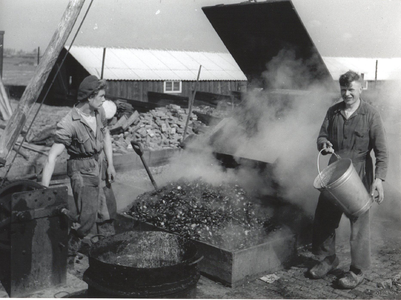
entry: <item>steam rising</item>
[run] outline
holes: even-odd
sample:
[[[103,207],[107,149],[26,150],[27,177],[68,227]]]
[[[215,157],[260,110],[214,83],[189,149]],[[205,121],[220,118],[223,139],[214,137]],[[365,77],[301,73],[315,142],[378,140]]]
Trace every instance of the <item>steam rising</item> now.
[[[263,90],[250,88],[246,95],[241,108],[236,110],[231,118],[225,119],[212,130],[210,134],[191,142],[189,149],[182,151],[172,162],[169,170],[160,181],[173,181],[182,177],[193,179],[203,177],[207,182],[219,184],[223,181],[236,179],[246,188],[259,189],[259,193],[269,194],[275,191],[267,177],[272,175],[245,168],[238,170],[224,170],[212,154],[213,152],[226,153],[231,155],[269,163],[280,186],[280,195],[285,199],[302,207],[307,214],[313,215],[319,193],[313,187],[314,178],[318,175],[317,168],[317,155],[316,140],[319,130],[328,108],[341,98],[338,88],[334,94],[326,83],[316,84],[316,80],[306,73],[306,65],[311,63],[295,59],[291,51],[283,51],[267,65],[267,71],[262,74],[269,87]],[[398,98],[401,93],[401,85],[393,83],[390,89],[388,85],[376,89],[376,94],[368,90],[361,97],[380,109],[387,130],[390,152],[389,176],[384,188],[399,199],[400,165],[399,151],[401,144],[399,119],[401,108]],[[322,157],[320,164],[321,170],[327,165],[328,157]],[[282,90],[289,85],[303,90]],[[397,212],[400,212],[399,200],[396,200]]]
[[[225,180],[231,180],[235,178],[245,187],[258,188],[260,193],[270,194],[274,192],[269,179],[270,173],[262,173],[246,168],[235,171],[222,169],[218,161],[213,157],[212,152],[226,153],[237,157],[241,157],[268,163],[270,167],[275,169],[275,175],[281,187],[282,196],[290,201],[299,204],[309,212],[313,212],[318,194],[311,185],[317,173],[316,168],[316,137],[327,109],[332,103],[332,96],[328,95],[325,86],[309,86],[309,90],[274,90],[286,86],[290,86],[294,79],[292,73],[305,74],[303,81],[299,80],[293,85],[300,88],[308,85],[307,69],[302,61],[295,61],[292,52],[284,52],[279,54],[267,67],[268,71],[263,74],[265,81],[269,83],[270,88],[265,90],[255,89],[250,89],[245,98],[241,107],[235,111],[232,117],[221,121],[224,125],[218,124],[209,136],[192,142],[190,149],[198,149],[203,151],[188,150],[183,152],[172,162],[167,181],[171,181],[181,177],[194,178],[203,177],[210,182],[217,184]]]

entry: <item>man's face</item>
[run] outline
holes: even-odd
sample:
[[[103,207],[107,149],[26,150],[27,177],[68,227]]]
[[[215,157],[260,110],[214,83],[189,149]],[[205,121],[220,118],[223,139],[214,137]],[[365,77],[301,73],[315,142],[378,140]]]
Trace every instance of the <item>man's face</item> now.
[[[95,110],[99,109],[102,105],[105,100],[105,92],[104,90],[100,90],[97,94],[89,98],[89,103],[92,109]]]
[[[341,86],[341,96],[344,101],[347,105],[351,105],[357,102],[360,98],[361,93],[362,91],[362,87],[360,83],[355,81],[353,81],[347,86]]]

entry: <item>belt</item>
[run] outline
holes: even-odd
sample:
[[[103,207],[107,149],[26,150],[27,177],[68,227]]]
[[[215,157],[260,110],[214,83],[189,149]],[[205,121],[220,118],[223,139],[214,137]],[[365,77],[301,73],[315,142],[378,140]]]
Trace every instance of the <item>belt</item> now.
[[[90,156],[76,155],[71,155],[70,153],[70,157],[69,160],[82,160],[93,159],[98,160],[99,158],[99,153],[96,153]]]

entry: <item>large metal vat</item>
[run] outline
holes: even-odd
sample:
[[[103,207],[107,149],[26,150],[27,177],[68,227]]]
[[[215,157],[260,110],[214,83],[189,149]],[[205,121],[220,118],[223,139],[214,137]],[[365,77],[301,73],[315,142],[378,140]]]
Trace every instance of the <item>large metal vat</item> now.
[[[182,239],[177,235],[164,232],[130,231],[104,238],[92,246],[89,253],[89,268],[85,271],[83,279],[88,283],[88,294],[92,296],[101,297],[157,298],[193,298],[197,282],[200,276],[197,264],[201,258],[198,254],[197,247],[190,241]]]

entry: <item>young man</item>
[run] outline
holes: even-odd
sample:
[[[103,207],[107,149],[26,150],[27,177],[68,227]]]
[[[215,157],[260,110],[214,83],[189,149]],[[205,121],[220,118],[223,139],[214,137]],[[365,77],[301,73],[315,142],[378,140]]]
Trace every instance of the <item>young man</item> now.
[[[110,183],[114,181],[116,174],[113,163],[111,137],[106,127],[106,121],[105,112],[102,106],[105,94],[106,82],[94,76],[88,76],[80,84],[77,97],[78,102],[72,109],[57,125],[57,130],[55,134],[55,141],[49,152],[47,160],[43,170],[42,185],[48,186],[51,179],[58,156],[66,149],[70,156],[67,162],[67,173],[70,178],[76,209],[78,224],[69,234],[69,256],[74,257],[80,248],[82,238],[91,233],[100,233],[108,235],[114,233],[109,221],[114,219],[116,212],[115,200]],[[98,232],[106,226],[105,232]]]
[[[379,204],[383,201],[384,195],[382,182],[386,177],[388,162],[388,154],[384,128],[378,111],[373,107],[361,99],[362,87],[360,76],[356,72],[348,71],[339,78],[342,101],[329,108],[320,130],[317,140],[318,151],[323,150],[322,154],[335,153],[342,158],[350,158],[367,190],[372,196],[377,192],[379,196],[375,199]],[[335,231],[338,227],[343,211],[320,195],[315,214],[313,229],[312,248],[313,253],[321,257],[322,261],[309,270],[309,275],[313,278],[321,278],[338,266],[339,262],[335,252]],[[338,285],[342,288],[350,289],[354,288],[364,280],[364,271],[370,267],[370,211],[368,211],[357,218],[350,218],[351,228],[350,244],[351,248],[351,263],[350,270],[338,281]],[[376,158],[375,169],[374,169],[371,154],[372,149]],[[330,159],[329,164],[337,160],[333,154]]]

